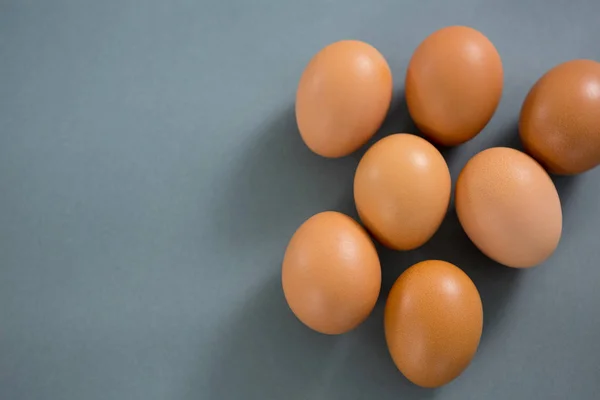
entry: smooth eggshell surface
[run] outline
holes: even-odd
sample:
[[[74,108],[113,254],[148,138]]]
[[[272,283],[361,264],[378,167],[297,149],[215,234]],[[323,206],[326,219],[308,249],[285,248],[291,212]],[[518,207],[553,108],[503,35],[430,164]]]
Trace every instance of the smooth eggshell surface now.
[[[552,181],[542,166],[529,156],[517,150],[499,147],[485,150],[477,154],[469,161],[461,172],[456,184],[455,203],[459,220],[465,231],[474,244],[486,255],[496,261],[507,266],[522,268],[535,266],[546,260],[555,250],[560,240],[562,228],[562,215],[560,199]]]
[[[483,322],[483,311],[480,296],[473,282],[464,272],[452,264],[443,261],[431,260],[415,264],[400,275],[390,291],[386,304],[384,317],[385,335],[389,351],[395,364],[407,379],[422,387],[439,387],[453,380],[465,370],[476,353],[482,332]]]
[[[304,70],[299,83],[296,96],[296,117],[300,133],[305,143],[313,152],[326,157],[341,157],[352,153],[368,141],[380,127],[389,108],[392,96],[392,74],[386,61],[379,51],[367,43],[351,40],[346,40],[331,44],[317,53]]]
[[[315,215],[303,223],[294,234],[286,250],[282,267],[282,281],[285,297],[293,313],[306,325],[316,331],[327,334],[338,334],[350,331],[366,319],[375,305],[379,294],[381,283],[381,272],[379,260],[374,244],[364,229],[350,217],[337,212],[324,212]]]
[[[405,92],[408,109],[412,118],[419,129],[431,140],[442,145],[451,146],[466,142],[478,134],[486,125],[492,117],[500,101],[503,84],[503,69],[501,59],[494,45],[480,31],[464,26],[452,26],[438,30],[426,38],[416,49],[409,63],[405,83]]]
[[[354,181],[354,194],[356,206],[361,220],[370,232],[385,246],[398,250],[410,250],[420,246],[430,239],[439,227],[448,209],[451,190],[451,177],[446,163],[442,155],[432,144],[417,136],[409,134],[395,134],[386,137],[373,145],[364,155],[357,168]]]
[[[530,154],[551,171],[560,174],[577,174],[591,169],[600,164],[600,63],[590,60],[572,60],[556,66],[539,79],[530,91],[525,100],[521,112],[519,124],[520,135],[526,150]]]

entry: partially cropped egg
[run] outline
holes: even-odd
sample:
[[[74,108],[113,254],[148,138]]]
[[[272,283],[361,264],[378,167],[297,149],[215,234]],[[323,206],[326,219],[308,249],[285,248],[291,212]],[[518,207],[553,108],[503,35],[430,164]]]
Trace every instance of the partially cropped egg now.
[[[522,107],[519,124],[520,136],[527,151],[552,172],[560,174],[577,174],[591,169],[600,164],[600,62],[580,59],[566,62],[554,67],[539,79],[528,94]]]
[[[386,304],[384,317],[385,335],[389,351],[395,364],[405,377],[417,385],[424,387],[439,387],[453,380],[465,370],[476,353],[479,344],[483,326],[483,312],[482,303],[477,289],[469,277],[457,267],[445,261],[429,260],[413,265],[400,275],[390,291]]]
[[[385,137],[373,145],[364,155],[357,168],[354,181],[354,199],[361,220],[374,237],[386,246],[398,250],[409,250],[417,248],[429,240],[438,229],[448,209],[451,190],[451,179],[448,167],[442,155],[432,144],[417,136],[410,134],[396,134]]]
[[[430,140],[443,145],[452,146],[468,141],[479,133],[487,124],[492,117],[500,101],[503,84],[503,69],[501,59],[496,49],[487,37],[473,28],[462,26],[450,26],[439,30],[427,37],[416,49],[409,63],[405,83],[405,91],[407,104],[410,114],[416,125]]]
[[[381,271],[378,255],[374,245],[367,233],[355,220],[341,213],[328,211],[317,214],[305,221],[295,232],[286,249],[282,267],[282,281],[284,294],[289,306],[298,319],[313,330],[327,334],[339,334],[352,330],[367,318],[376,304],[381,284]]]
[[[298,127],[303,140],[312,151],[322,156],[335,158],[347,155],[358,149],[372,137],[381,125],[390,106],[392,95],[392,74],[386,61],[379,51],[369,44],[354,40],[344,40],[329,45],[316,54],[306,67],[302,75],[297,89],[295,110]]]
[[[555,250],[560,240],[562,228],[562,213],[560,200],[556,188],[546,171],[530,156],[514,149],[497,147],[485,150],[475,155],[466,165],[459,175],[456,186],[455,203],[457,214],[461,224],[469,238],[486,255],[499,263],[512,267],[524,268],[535,266],[546,260]]]

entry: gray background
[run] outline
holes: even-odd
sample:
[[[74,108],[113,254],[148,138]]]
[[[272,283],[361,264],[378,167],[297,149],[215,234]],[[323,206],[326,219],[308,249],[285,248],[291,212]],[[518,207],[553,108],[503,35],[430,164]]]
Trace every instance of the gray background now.
[[[471,155],[491,145],[519,146],[515,123],[525,93],[542,73],[559,62],[578,57],[600,59],[600,3],[596,0],[325,1],[77,0],[0,0],[0,400],[226,399],[597,399],[600,395],[600,242],[600,169],[576,177],[556,179],[564,210],[564,236],[553,258],[541,267],[521,272],[494,264],[475,249],[462,232],[453,209],[431,243],[407,254],[381,250],[384,280],[380,302],[371,317],[355,331],[339,337],[320,336],[301,325],[286,307],[280,284],[280,265],[285,247],[296,227],[315,212],[332,209],[356,215],[351,194],[354,169],[364,149],[346,159],[326,160],[309,152],[296,131],[293,109],[296,84],[311,55],[332,41],[356,37],[380,48],[394,72],[395,95],[391,113],[378,136],[397,131],[415,132],[402,98],[404,71],[414,48],[430,32],[448,24],[468,24],[483,31],[497,45],[505,67],[505,93],[496,115],[481,136],[458,148],[444,151],[454,178]],[[405,380],[388,357],[382,330],[383,301],[394,279],[413,262],[430,258],[445,259],[462,267],[478,285],[484,303],[485,325],[481,346],[470,368],[456,381],[438,390],[422,390]]]

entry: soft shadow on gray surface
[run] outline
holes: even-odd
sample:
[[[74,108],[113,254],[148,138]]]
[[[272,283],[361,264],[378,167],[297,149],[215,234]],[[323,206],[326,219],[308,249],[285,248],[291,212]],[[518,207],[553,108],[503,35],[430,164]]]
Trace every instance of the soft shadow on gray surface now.
[[[563,219],[567,217],[572,210],[571,203],[572,195],[576,192],[578,187],[579,177],[577,176],[570,176],[550,175],[550,176],[554,183],[560,198],[563,215]]]
[[[520,151],[524,151],[522,143],[519,136],[518,123],[518,118],[515,119],[506,124],[501,128],[499,132],[494,132],[493,141],[489,147],[507,147],[515,149]]]
[[[311,391],[317,390],[327,359],[334,349],[335,338],[312,333],[293,317],[284,299],[280,278],[278,274],[267,280],[254,296],[247,299],[246,304],[217,341],[214,359],[211,366],[210,386],[211,398],[218,399],[230,399],[245,398],[252,399],[283,398],[298,399],[310,397]]]
[[[383,327],[383,306],[379,305],[367,321],[350,333],[337,336],[327,336],[312,331],[303,325],[295,318],[285,302],[279,276],[273,276],[258,292],[255,297],[249,298],[247,304],[220,339],[214,351],[215,355],[211,368],[210,385],[211,399],[312,399],[316,398],[337,399],[356,399],[369,398],[370,389],[375,383],[388,395],[379,398],[427,399],[433,397],[437,391],[423,389],[411,384],[395,368],[385,346]]]
[[[395,95],[388,111],[387,116],[382,125],[375,135],[366,144],[350,156],[359,161],[364,154],[374,143],[388,135],[398,133],[409,133],[417,135],[421,135],[420,134],[410,116],[403,91],[398,91]]]
[[[303,142],[297,129],[293,105],[289,106],[281,114],[248,132],[248,142],[242,144],[241,156],[231,158],[236,165],[229,174],[221,179],[222,192],[216,194],[215,205],[211,221],[215,234],[219,236],[218,242],[228,248],[232,245],[236,246],[238,251],[256,246],[284,236],[291,237],[292,233],[305,219],[318,212],[333,209],[341,193],[351,190],[354,172],[357,162],[350,157],[339,159],[326,159],[311,152]]]

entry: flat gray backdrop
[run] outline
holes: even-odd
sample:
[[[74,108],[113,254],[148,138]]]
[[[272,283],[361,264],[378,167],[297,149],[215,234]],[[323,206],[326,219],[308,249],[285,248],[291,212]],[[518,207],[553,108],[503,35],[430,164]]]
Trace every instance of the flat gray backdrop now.
[[[384,280],[380,302],[371,317],[355,331],[335,338],[314,333],[298,322],[286,306],[280,284],[280,264],[288,239],[305,218],[324,210],[338,210],[356,216],[352,198],[353,172],[364,149],[344,159],[326,160],[311,153],[303,144],[296,129],[293,108],[297,80],[311,56],[329,42],[351,38],[365,40],[381,50],[394,72],[395,92],[391,113],[377,138],[392,132],[415,132],[403,100],[403,78],[412,50],[431,32],[446,25],[465,24],[481,30],[495,43],[504,61],[505,93],[494,119],[477,138],[458,148],[444,151],[454,179],[469,157],[488,146],[505,145],[520,147],[515,124],[524,95],[540,75],[557,63],[579,57],[600,59],[600,2],[596,0],[457,0],[453,1],[349,0],[212,0],[0,0],[0,400],[394,399],[599,399],[600,393],[600,169],[575,177],[555,180],[563,202],[564,234],[556,253],[544,266],[522,272],[493,264],[471,244],[459,226],[453,207],[437,235],[423,248],[406,253],[381,250]],[[382,324],[383,302],[395,278],[412,263],[431,257],[451,261],[465,270],[478,286],[484,303],[485,323],[481,346],[472,364],[458,380],[438,390],[422,390],[403,379],[386,352]]]

